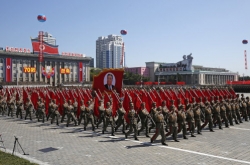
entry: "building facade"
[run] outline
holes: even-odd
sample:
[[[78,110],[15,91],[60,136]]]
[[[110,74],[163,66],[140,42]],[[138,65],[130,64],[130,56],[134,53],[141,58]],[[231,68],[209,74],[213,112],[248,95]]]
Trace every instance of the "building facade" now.
[[[13,83],[25,82],[44,83],[52,85],[76,83],[83,83],[89,80],[89,65],[91,58],[89,57],[77,57],[65,56],[57,55],[59,56],[49,55],[44,55],[44,60],[42,63],[38,62],[38,55],[31,53],[11,52],[7,52],[4,50],[0,50],[0,82]]]
[[[94,58],[91,57],[90,63],[90,67],[94,68]]]
[[[104,68],[121,68],[123,65],[124,64],[121,65],[121,59],[125,57],[123,57],[124,51],[124,44],[123,40],[121,36],[113,35],[108,35],[108,37],[99,37],[96,41],[96,67],[99,68],[103,69]],[[125,61],[122,61],[123,64],[124,62]]]
[[[183,56],[183,60],[176,63],[172,63],[152,62],[146,62],[146,67],[150,68],[149,69],[150,81],[167,81],[167,82],[173,79],[173,77],[176,81],[180,81],[178,78],[180,75],[182,79],[186,84],[199,85],[222,85],[226,84],[227,81],[238,81],[239,74],[235,72],[230,72],[230,71],[223,68],[219,68],[205,67],[201,65],[193,65],[192,62],[193,58],[191,53],[190,55],[185,55]]]
[[[145,77],[150,77],[150,75],[149,68],[147,67],[133,67],[129,68],[125,68],[126,73],[127,72],[131,72],[132,73],[141,75]]]
[[[43,35],[43,41],[51,45],[55,45],[54,46],[56,45],[56,38],[55,38],[50,34],[48,32],[44,32]],[[38,37],[34,38],[37,39],[38,39]]]

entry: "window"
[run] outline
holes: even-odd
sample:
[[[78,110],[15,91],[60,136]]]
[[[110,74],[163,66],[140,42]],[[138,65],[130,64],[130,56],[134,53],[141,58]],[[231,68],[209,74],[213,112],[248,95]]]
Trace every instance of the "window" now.
[[[3,70],[3,66],[0,66],[0,70]]]
[[[16,64],[16,60],[14,59],[12,60],[13,64]]]
[[[24,77],[23,76],[22,72],[20,75],[20,78]]]
[[[14,73],[13,77],[16,77],[16,73]]]
[[[0,77],[2,78],[3,77],[3,73],[0,73]]]
[[[22,67],[20,67],[21,72],[22,71]]]

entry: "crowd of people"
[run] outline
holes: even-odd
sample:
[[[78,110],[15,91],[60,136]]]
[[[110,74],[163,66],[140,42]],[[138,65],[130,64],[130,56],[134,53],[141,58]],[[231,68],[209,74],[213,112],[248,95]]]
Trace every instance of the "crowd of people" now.
[[[121,94],[114,91],[110,93],[76,87],[72,87],[72,89],[46,88],[38,88],[26,89],[24,88],[2,89],[0,95],[0,114],[3,116],[7,115],[13,117],[28,119],[33,120],[31,116],[36,116],[38,122],[50,121],[52,125],[54,122],[58,125],[67,119],[66,125],[67,127],[73,122],[75,126],[83,124],[84,130],[88,128],[90,122],[93,132],[102,123],[102,133],[107,133],[107,127],[111,127],[110,135],[115,136],[115,132],[122,126],[121,130],[125,135],[125,139],[132,133],[134,133],[134,139],[138,141],[138,136],[144,132],[146,137],[150,138],[152,144],[160,133],[161,137],[161,144],[166,145],[166,137],[171,136],[171,134],[174,141],[179,142],[177,134],[181,132],[184,139],[188,139],[188,131],[192,137],[196,137],[195,133],[202,134],[201,131],[208,125],[209,131],[214,132],[213,128],[217,126],[221,129],[223,124],[227,127],[242,123],[242,120],[248,121],[250,117],[250,104],[249,97],[245,98],[243,94],[241,96],[235,94],[234,91],[230,92],[226,89],[183,89],[185,88],[159,89],[122,89]],[[149,133],[153,130],[155,130],[154,134],[151,138]]]

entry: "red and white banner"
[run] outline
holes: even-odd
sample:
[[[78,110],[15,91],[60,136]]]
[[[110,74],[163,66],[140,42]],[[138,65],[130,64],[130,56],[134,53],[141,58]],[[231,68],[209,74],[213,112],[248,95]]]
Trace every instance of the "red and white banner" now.
[[[108,92],[112,92],[112,90],[116,90],[119,94],[121,91],[123,79],[124,69],[104,69],[99,75],[95,76],[94,77],[92,88],[97,91],[100,90],[102,92],[106,91]]]
[[[78,67],[79,71],[79,75],[78,73],[79,77],[78,75],[79,79],[79,82],[83,82],[83,63],[81,62],[79,62],[79,69]]]
[[[5,67],[6,65],[5,72],[5,76],[6,82],[12,82],[12,59],[10,58],[6,58],[5,65],[6,63]]]

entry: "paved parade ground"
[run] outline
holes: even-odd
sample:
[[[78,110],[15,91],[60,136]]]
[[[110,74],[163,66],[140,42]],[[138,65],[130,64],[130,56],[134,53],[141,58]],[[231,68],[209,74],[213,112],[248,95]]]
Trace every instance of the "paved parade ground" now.
[[[197,135],[193,137],[188,136],[188,140],[182,139],[181,133],[178,135],[180,142],[173,142],[172,137],[168,137],[166,142],[169,146],[162,146],[160,140],[160,135],[153,144],[149,143],[150,139],[144,136],[142,132],[138,137],[140,141],[135,141],[132,135],[127,138],[118,130],[115,137],[111,136],[109,131],[105,135],[101,134],[101,126],[94,133],[89,127],[85,132],[82,125],[66,127],[65,124],[60,124],[60,126],[52,125],[48,122],[44,123],[32,121],[0,116],[0,130],[7,152],[12,152],[14,144],[14,136],[18,137],[19,141],[25,152],[29,154],[23,157],[39,164],[61,165],[68,164],[76,165],[81,164],[205,164],[250,164],[250,122],[245,122],[242,124],[221,129],[215,128],[215,132],[210,132],[206,129],[202,131],[202,135]],[[22,153],[21,149],[19,148],[20,153]],[[153,135],[152,130],[150,136]],[[18,155],[18,148],[16,154]]]

